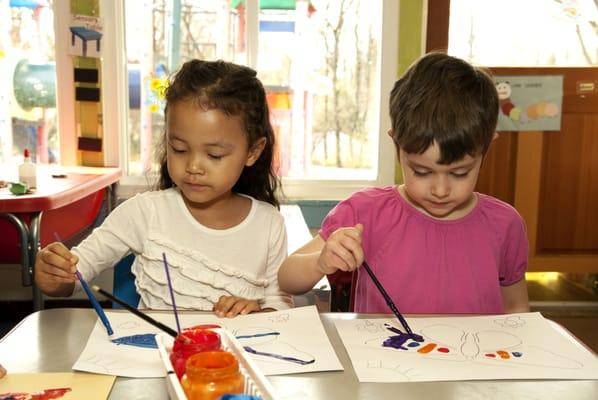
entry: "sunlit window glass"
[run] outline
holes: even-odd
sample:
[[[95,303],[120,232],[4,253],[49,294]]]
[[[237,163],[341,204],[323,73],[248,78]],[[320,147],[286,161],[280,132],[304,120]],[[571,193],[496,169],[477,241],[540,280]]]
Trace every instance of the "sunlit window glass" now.
[[[211,60],[221,59],[247,65],[250,49],[257,47],[257,74],[265,85],[277,142],[275,159],[277,172],[282,178],[303,179],[360,180],[377,178],[379,72],[378,58],[381,30],[381,1],[347,0],[261,0],[259,4],[257,36],[245,33],[254,16],[248,15],[245,0],[140,0],[126,2],[126,28],[130,105],[129,134],[129,174],[139,174],[152,170],[153,148],[164,127],[162,94],[167,77],[184,62],[192,58]]]
[[[451,0],[449,39],[449,53],[477,64],[496,66],[589,66],[598,64],[598,3],[594,0],[503,0],[499,1]]]
[[[33,160],[42,163],[58,163],[60,156],[56,120],[54,22],[51,0],[0,0],[0,74],[3,78],[3,83],[0,87],[0,164],[14,165],[22,160],[24,148],[28,149]]]
[[[129,174],[134,175],[149,172],[155,169],[154,148],[164,129],[164,93],[168,78],[184,62],[193,58],[212,60],[220,59],[236,62],[245,59],[238,54],[240,47],[238,42],[240,17],[238,11],[227,0],[197,0],[189,1],[151,0],[135,0],[125,2],[126,34],[129,88]]]

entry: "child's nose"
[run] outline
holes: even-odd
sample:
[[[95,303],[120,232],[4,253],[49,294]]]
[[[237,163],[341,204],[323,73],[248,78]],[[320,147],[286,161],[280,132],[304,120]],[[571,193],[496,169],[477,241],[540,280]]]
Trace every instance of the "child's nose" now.
[[[447,177],[442,176],[438,176],[434,181],[432,187],[432,194],[437,198],[443,198],[447,197],[450,193],[450,183]]]
[[[186,166],[186,169],[188,173],[195,174],[204,174],[205,172],[201,159],[197,156],[193,156],[188,162]]]

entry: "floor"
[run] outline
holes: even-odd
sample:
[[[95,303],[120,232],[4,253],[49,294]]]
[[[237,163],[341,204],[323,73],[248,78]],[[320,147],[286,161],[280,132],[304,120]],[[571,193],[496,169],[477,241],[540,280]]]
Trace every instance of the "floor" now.
[[[533,275],[529,273],[528,282],[528,289],[532,311],[539,311],[546,317],[560,324],[571,332],[596,353],[598,353],[598,275],[581,274],[573,275],[550,273]],[[0,337],[4,336],[12,327],[31,312],[30,302],[0,302]],[[87,301],[63,301],[47,301],[46,306],[50,308],[63,307],[88,307]],[[316,299],[316,303],[321,303],[321,299]],[[110,304],[106,302],[105,307],[109,308]]]

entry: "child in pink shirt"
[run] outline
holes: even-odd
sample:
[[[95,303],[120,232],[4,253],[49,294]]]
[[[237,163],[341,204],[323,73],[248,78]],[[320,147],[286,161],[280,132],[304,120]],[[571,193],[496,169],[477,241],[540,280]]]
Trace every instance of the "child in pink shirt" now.
[[[474,313],[491,314],[530,311],[524,274],[527,266],[528,246],[524,222],[513,207],[495,198],[474,192],[483,158],[496,134],[498,99],[494,83],[487,73],[459,59],[440,53],[430,53],[419,60],[396,82],[390,96],[391,136],[395,144],[403,175],[404,185],[362,189],[337,205],[324,220],[319,235],[284,261],[278,274],[280,289],[295,294],[307,292],[325,274],[358,270],[355,297],[355,312],[386,313],[390,312],[383,298],[365,271],[358,269],[365,259],[402,313]]]

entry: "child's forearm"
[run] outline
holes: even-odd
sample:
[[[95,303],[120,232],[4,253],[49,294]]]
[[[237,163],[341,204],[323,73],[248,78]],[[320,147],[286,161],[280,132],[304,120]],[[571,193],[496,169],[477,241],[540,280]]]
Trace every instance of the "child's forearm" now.
[[[296,253],[288,257],[281,266],[278,273],[279,285],[282,290],[288,293],[296,295],[305,293],[311,290],[315,285],[324,275],[319,269],[317,263],[320,252],[316,252],[304,254]]]

